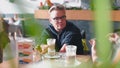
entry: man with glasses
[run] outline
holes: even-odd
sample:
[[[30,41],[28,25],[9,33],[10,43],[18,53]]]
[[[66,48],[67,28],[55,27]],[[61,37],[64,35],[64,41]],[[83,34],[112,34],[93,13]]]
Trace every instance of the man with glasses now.
[[[46,42],[46,39],[49,38],[54,38],[56,39],[56,43],[55,47],[57,52],[65,52],[65,46],[68,45],[76,45],[77,47],[77,54],[83,54],[83,48],[81,38],[80,30],[74,25],[70,22],[69,23],[66,19],[66,15],[65,8],[63,5],[56,4],[58,5],[54,5],[49,9],[48,14],[49,12],[49,18],[50,24],[42,34],[41,39],[43,40],[40,40]]]

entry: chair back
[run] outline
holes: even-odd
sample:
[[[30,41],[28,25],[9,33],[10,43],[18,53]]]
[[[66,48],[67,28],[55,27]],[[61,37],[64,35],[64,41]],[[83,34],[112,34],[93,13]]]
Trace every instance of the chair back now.
[[[86,41],[86,34],[85,30],[82,30],[81,33],[82,39],[82,43],[84,48],[83,51],[84,49],[84,54],[88,54],[89,53],[89,49]]]

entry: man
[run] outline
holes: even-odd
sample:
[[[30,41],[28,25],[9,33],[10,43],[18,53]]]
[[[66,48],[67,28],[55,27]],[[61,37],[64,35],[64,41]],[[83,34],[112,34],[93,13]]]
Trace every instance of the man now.
[[[46,38],[55,38],[56,40],[56,47],[55,45],[56,51],[62,52],[65,52],[65,46],[68,45],[76,45],[77,47],[77,54],[83,54],[83,48],[81,38],[80,30],[74,25],[70,22],[66,21],[66,14],[64,6],[60,5],[56,4],[58,5],[54,5],[49,9],[48,14],[49,12],[49,18],[50,24],[42,34],[42,38],[41,36],[42,41],[46,42]]]

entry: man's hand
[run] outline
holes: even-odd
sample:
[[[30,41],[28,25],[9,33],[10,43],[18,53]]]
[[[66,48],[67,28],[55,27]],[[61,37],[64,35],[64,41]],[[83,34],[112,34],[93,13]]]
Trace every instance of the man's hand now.
[[[96,51],[96,40],[94,39],[92,39],[88,42],[90,43],[92,47],[91,46],[92,56],[92,61],[95,62],[96,61],[98,57]]]
[[[66,52],[66,45],[68,44],[64,44],[60,50],[59,52]]]
[[[112,43],[116,43],[117,39],[118,41],[119,35],[116,33],[110,33],[109,35],[109,39]]]

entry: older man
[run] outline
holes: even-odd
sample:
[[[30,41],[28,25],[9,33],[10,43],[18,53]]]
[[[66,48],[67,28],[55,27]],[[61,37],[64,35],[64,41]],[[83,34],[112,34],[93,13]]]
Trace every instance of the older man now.
[[[65,46],[68,45],[76,45],[77,47],[77,54],[83,54],[83,46],[82,44],[80,31],[77,27],[70,22],[69,23],[66,19],[66,16],[65,7],[61,5],[60,5],[56,4],[58,5],[54,5],[49,9],[48,14],[49,12],[49,17],[50,25],[46,28],[44,32],[43,32],[41,37],[42,41],[46,42],[46,38],[55,38],[56,40],[56,47],[55,45],[56,51],[65,52]]]

